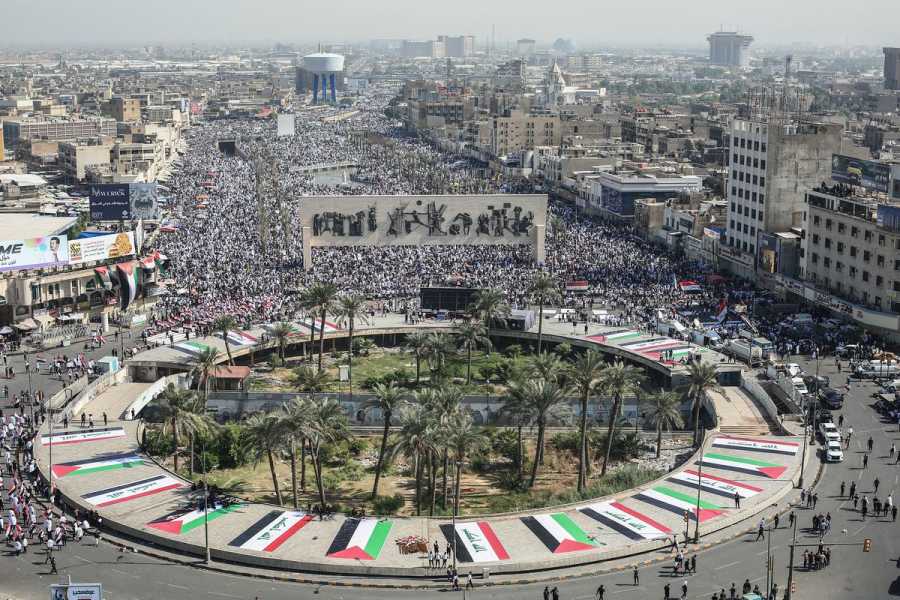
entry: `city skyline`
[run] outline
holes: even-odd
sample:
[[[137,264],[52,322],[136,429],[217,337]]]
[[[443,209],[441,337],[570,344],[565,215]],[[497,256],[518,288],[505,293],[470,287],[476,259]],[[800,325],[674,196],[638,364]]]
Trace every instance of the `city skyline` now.
[[[870,0],[865,12],[881,16],[868,21],[865,29],[846,30],[846,13],[836,3],[807,0],[786,3],[764,0],[751,9],[736,3],[725,5],[707,0],[693,1],[691,9],[658,0],[644,2],[639,17],[630,9],[582,1],[566,4],[566,10],[548,11],[546,5],[529,2],[488,4],[465,0],[455,3],[453,13],[425,9],[410,0],[394,0],[387,5],[348,0],[338,0],[325,4],[274,2],[263,12],[257,5],[241,0],[197,0],[187,5],[170,0],[155,2],[153,13],[140,15],[140,33],[136,35],[134,15],[109,0],[95,0],[91,9],[54,0],[37,5],[27,0],[7,0],[5,11],[8,21],[20,24],[6,32],[3,46],[69,44],[88,46],[155,43],[280,42],[284,43],[355,42],[376,38],[431,38],[442,33],[473,34],[480,49],[490,43],[494,27],[496,47],[501,48],[523,36],[547,43],[558,37],[574,39],[580,47],[679,45],[692,48],[705,46],[705,35],[723,29],[749,33],[755,37],[757,46],[794,44],[835,45],[896,45],[900,43],[893,27],[900,15],[900,4],[886,0]]]

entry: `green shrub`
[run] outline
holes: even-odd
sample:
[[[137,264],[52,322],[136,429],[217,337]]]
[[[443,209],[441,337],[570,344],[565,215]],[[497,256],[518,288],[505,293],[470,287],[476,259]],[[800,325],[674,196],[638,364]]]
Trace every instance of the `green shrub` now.
[[[372,501],[372,510],[377,515],[395,515],[404,505],[404,497],[398,493],[392,496],[384,496],[380,495],[375,497]]]
[[[242,466],[247,463],[249,451],[247,444],[247,438],[243,428],[239,423],[232,422],[226,424],[219,429],[214,440],[214,446],[218,456],[219,467],[229,469]]]
[[[347,445],[349,454],[354,457],[358,457],[368,449],[369,445],[368,441],[363,438],[353,437],[347,441]]]
[[[555,434],[550,440],[550,445],[559,451],[567,451],[577,455],[580,443],[580,433],[577,431],[571,431],[569,432],[563,432]]]
[[[145,428],[142,438],[144,451],[152,456],[159,457],[163,457],[172,455],[174,451],[174,441],[171,435],[163,435],[161,429],[153,428]]]
[[[510,461],[515,461],[518,451],[517,432],[513,429],[495,429],[490,438],[491,448],[494,453],[499,456],[507,459]]]
[[[512,358],[516,358],[522,355],[523,351],[522,346],[518,344],[510,344],[505,348],[504,352],[507,356]]]

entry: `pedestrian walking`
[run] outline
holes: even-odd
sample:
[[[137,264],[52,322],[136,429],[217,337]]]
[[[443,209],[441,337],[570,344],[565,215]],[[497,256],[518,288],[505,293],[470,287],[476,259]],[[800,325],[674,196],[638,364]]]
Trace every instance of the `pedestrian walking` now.
[[[874,444],[874,440],[871,435],[870,435],[867,441],[868,452],[872,453]]]
[[[691,556],[691,570],[692,574],[696,575],[697,572],[696,567],[697,559],[696,554]]]
[[[552,600],[559,600],[559,593],[558,589],[555,585],[554,587],[551,591],[551,596]]]
[[[596,600],[604,600],[605,592],[605,588],[602,584],[597,588],[596,593]]]
[[[638,567],[634,565],[633,570],[633,585],[638,587],[639,583],[639,576]]]
[[[876,477],[873,482],[874,488],[874,493],[876,493],[877,494],[880,483],[880,482],[879,478]]]
[[[759,541],[764,538],[765,528],[765,522],[763,518],[759,523],[758,527],[758,531],[757,536],[755,541]]]
[[[669,600],[670,598],[670,585],[671,584],[667,583],[664,586],[664,600]]]
[[[865,469],[867,468],[868,462],[868,454],[863,454],[862,461],[862,468]]]
[[[840,487],[840,497],[844,497],[845,493],[845,481],[842,481]]]
[[[840,414],[838,420],[838,427],[841,428],[843,427],[844,419],[844,418],[843,414]]]
[[[792,510],[789,514],[789,527],[792,528],[794,524],[794,522],[796,518],[795,514]]]
[[[688,590],[688,585],[687,580],[684,580],[681,587],[682,591],[681,599],[683,600],[687,598]]]
[[[851,497],[855,496],[856,488],[856,482],[851,482],[850,489],[849,488],[850,495],[849,493],[850,497]]]
[[[890,448],[889,451],[889,458],[894,458],[894,456],[896,452],[896,448],[895,443],[892,443]]]
[[[892,520],[892,522],[896,522],[898,510],[897,506],[893,506],[891,510]]]
[[[735,508],[738,509],[740,508],[740,494],[736,491],[734,495],[734,500]]]
[[[472,589],[474,589],[474,585],[472,576],[471,572],[468,572],[466,576],[466,588],[467,590]]]
[[[550,590],[548,586],[545,586],[545,587],[543,591],[543,600],[550,600]]]
[[[780,517],[779,514],[776,513],[774,517],[774,524],[773,529],[775,529],[777,530],[779,526],[779,521]]]

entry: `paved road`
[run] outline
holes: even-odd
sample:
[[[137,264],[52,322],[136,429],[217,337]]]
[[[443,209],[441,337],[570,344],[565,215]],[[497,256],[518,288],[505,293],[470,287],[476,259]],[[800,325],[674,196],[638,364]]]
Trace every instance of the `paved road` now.
[[[873,477],[881,478],[881,497],[892,491],[900,491],[900,466],[890,465],[886,455],[892,442],[900,444],[897,426],[883,424],[871,406],[874,384],[854,384],[843,409],[846,426],[854,426],[854,436],[844,464],[827,466],[820,482],[818,512],[831,512],[834,526],[826,541],[830,544],[860,542],[867,537],[873,539],[873,551],[865,555],[858,546],[832,546],[832,565],[822,572],[796,572],[798,598],[860,599],[900,596],[900,550],[899,525],[888,520],[869,518],[864,522],[847,499],[838,497],[840,481],[856,481],[863,494],[871,495]],[[69,545],[57,558],[62,577],[70,575],[74,581],[103,581],[108,600],[156,598],[194,600],[201,598],[291,599],[302,598],[354,599],[373,598],[419,598],[444,592],[371,589],[287,583],[223,574],[179,565],[138,554],[124,554],[104,543],[98,547]],[[744,580],[764,586],[766,545],[749,535],[698,554],[698,575],[688,577],[688,598],[710,598],[713,592],[735,583],[739,587]],[[588,600],[601,582],[607,589],[607,598],[661,598],[664,583],[670,583],[673,595],[679,596],[683,578],[673,578],[669,561],[641,569],[639,586],[633,585],[630,570],[608,575],[567,580],[557,583],[563,599]],[[8,597],[26,600],[47,598],[47,586],[58,581],[42,563],[43,555],[31,553],[21,557],[0,557],[0,599]],[[784,518],[771,538],[776,567],[775,579],[781,591],[786,587],[789,534]],[[543,584],[515,586],[506,585],[477,589],[468,595],[477,598],[540,598]],[[821,362],[821,373],[831,376],[833,385],[845,385],[845,378],[835,372],[833,359]],[[861,469],[861,453],[869,434],[876,443],[867,469]],[[798,507],[801,528],[809,527],[813,511]],[[800,543],[816,544],[817,538],[801,531]]]

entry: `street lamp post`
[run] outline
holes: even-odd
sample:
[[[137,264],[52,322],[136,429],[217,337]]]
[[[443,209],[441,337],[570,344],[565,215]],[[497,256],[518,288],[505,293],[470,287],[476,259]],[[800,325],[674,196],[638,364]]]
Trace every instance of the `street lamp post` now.
[[[211,562],[211,558],[209,541],[208,520],[208,501],[209,497],[208,488],[207,466],[203,457],[205,454],[205,439],[201,448],[201,461],[203,465],[204,481],[203,490],[204,488],[204,529],[205,551],[205,563],[208,564]],[[193,461],[193,456],[191,458]]]
[[[788,580],[784,596],[785,600],[791,600],[793,582],[794,564],[794,551],[796,543],[797,523],[798,519],[794,519],[793,528],[793,534],[792,541],[790,545],[789,562],[789,567]]]
[[[805,399],[803,399],[801,406],[803,433],[803,443],[801,463],[801,467],[799,475],[798,487],[802,489],[804,486],[804,467],[806,459],[807,447],[807,409]]]
[[[695,518],[696,522],[695,527],[694,544],[699,543],[700,507],[702,483],[702,464],[705,447],[705,430],[701,428],[700,451],[700,459],[698,463],[697,493],[696,500]]]

